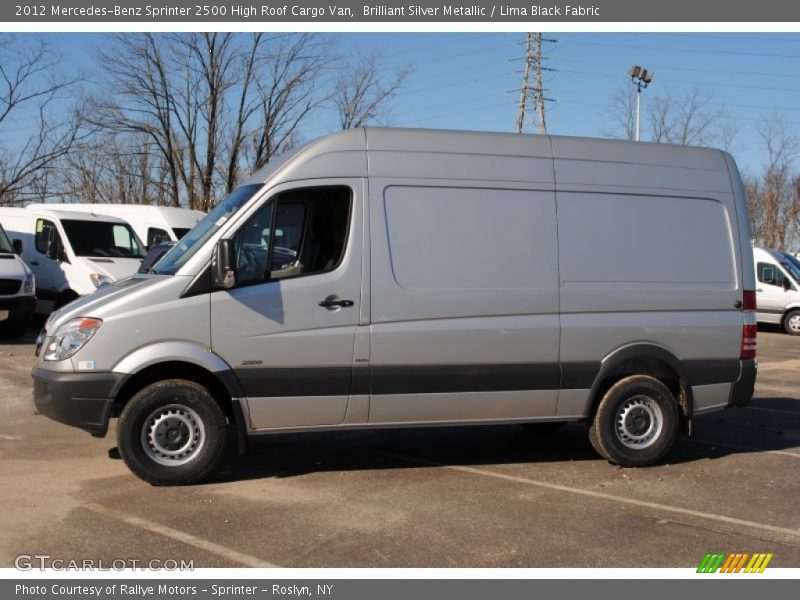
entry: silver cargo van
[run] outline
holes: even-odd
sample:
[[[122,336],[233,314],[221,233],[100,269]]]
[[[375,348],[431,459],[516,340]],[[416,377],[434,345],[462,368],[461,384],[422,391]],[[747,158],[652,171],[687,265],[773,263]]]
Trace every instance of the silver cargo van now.
[[[756,372],[755,274],[743,188],[733,158],[718,150],[590,139],[507,134],[361,128],[324,137],[265,167],[220,203],[148,273],[106,286],[52,314],[37,343],[33,396],[39,412],[102,437],[115,416],[120,454],[133,473],[154,484],[190,483],[209,475],[222,457],[230,430],[242,451],[249,436],[310,430],[417,426],[586,422],[591,443],[602,456],[622,466],[648,465],[662,458],[695,414],[751,402]]]

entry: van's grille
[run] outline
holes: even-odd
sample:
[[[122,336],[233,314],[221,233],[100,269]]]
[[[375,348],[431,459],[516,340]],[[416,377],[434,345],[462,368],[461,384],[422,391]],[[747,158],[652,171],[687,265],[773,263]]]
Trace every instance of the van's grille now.
[[[18,293],[21,287],[22,281],[17,279],[0,279],[0,295],[12,295]]]

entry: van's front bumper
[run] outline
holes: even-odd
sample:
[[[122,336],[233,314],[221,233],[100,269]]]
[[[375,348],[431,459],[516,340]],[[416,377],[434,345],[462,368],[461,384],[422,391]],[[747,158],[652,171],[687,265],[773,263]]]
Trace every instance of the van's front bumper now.
[[[35,296],[16,296],[14,297],[6,297],[0,298],[0,311],[8,311],[8,321],[17,320],[27,320],[32,315],[36,301]],[[0,326],[6,321],[0,321]]]
[[[103,436],[107,433],[108,425],[114,401],[113,392],[118,386],[123,375],[108,372],[98,373],[80,373],[51,371],[37,367],[32,370],[34,404],[37,411],[56,421],[83,429],[97,436]]]
[[[754,389],[757,373],[757,360],[741,360],[741,368],[740,375],[737,381],[733,383],[730,396],[729,405],[741,407],[747,406],[751,403],[754,393]]]

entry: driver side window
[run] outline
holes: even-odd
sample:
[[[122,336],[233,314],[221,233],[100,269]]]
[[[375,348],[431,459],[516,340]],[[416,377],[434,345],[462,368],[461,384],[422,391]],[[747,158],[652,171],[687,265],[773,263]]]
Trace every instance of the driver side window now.
[[[343,186],[323,186],[286,191],[266,203],[240,228],[235,237],[237,285],[248,285],[269,280],[278,280],[323,273],[336,269],[342,260],[348,234],[352,197],[351,189]]]
[[[60,236],[54,223],[44,219],[37,219],[36,225],[35,244],[36,249],[40,254],[48,255],[48,250],[54,243],[57,248],[61,246]]]
[[[263,281],[267,278],[268,273],[267,266],[269,251],[269,244],[274,204],[273,200],[264,204],[245,224],[237,233],[235,239],[237,284],[246,285]]]
[[[757,265],[758,280],[763,283],[775,286],[783,286],[786,278],[782,272],[774,265],[769,263],[759,262]]]

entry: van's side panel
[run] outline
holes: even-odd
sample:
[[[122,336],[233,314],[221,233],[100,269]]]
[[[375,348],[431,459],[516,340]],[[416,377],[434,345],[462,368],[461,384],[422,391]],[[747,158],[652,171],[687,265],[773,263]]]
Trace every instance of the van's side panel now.
[[[738,376],[743,313],[736,307],[743,297],[738,216],[723,153],[699,149],[663,147],[553,138],[557,192],[560,265],[561,334],[561,361],[566,363],[588,361],[597,363],[620,348],[636,344],[661,347],[687,366],[689,384],[700,386],[695,397],[695,412],[727,403],[731,384]]]
[[[558,360],[558,300],[554,194],[546,184],[533,189],[484,183],[375,177],[371,177],[372,311],[370,423],[391,423],[530,419],[554,416],[560,375]],[[406,158],[400,152],[396,157],[383,156],[379,162],[386,170]]]

